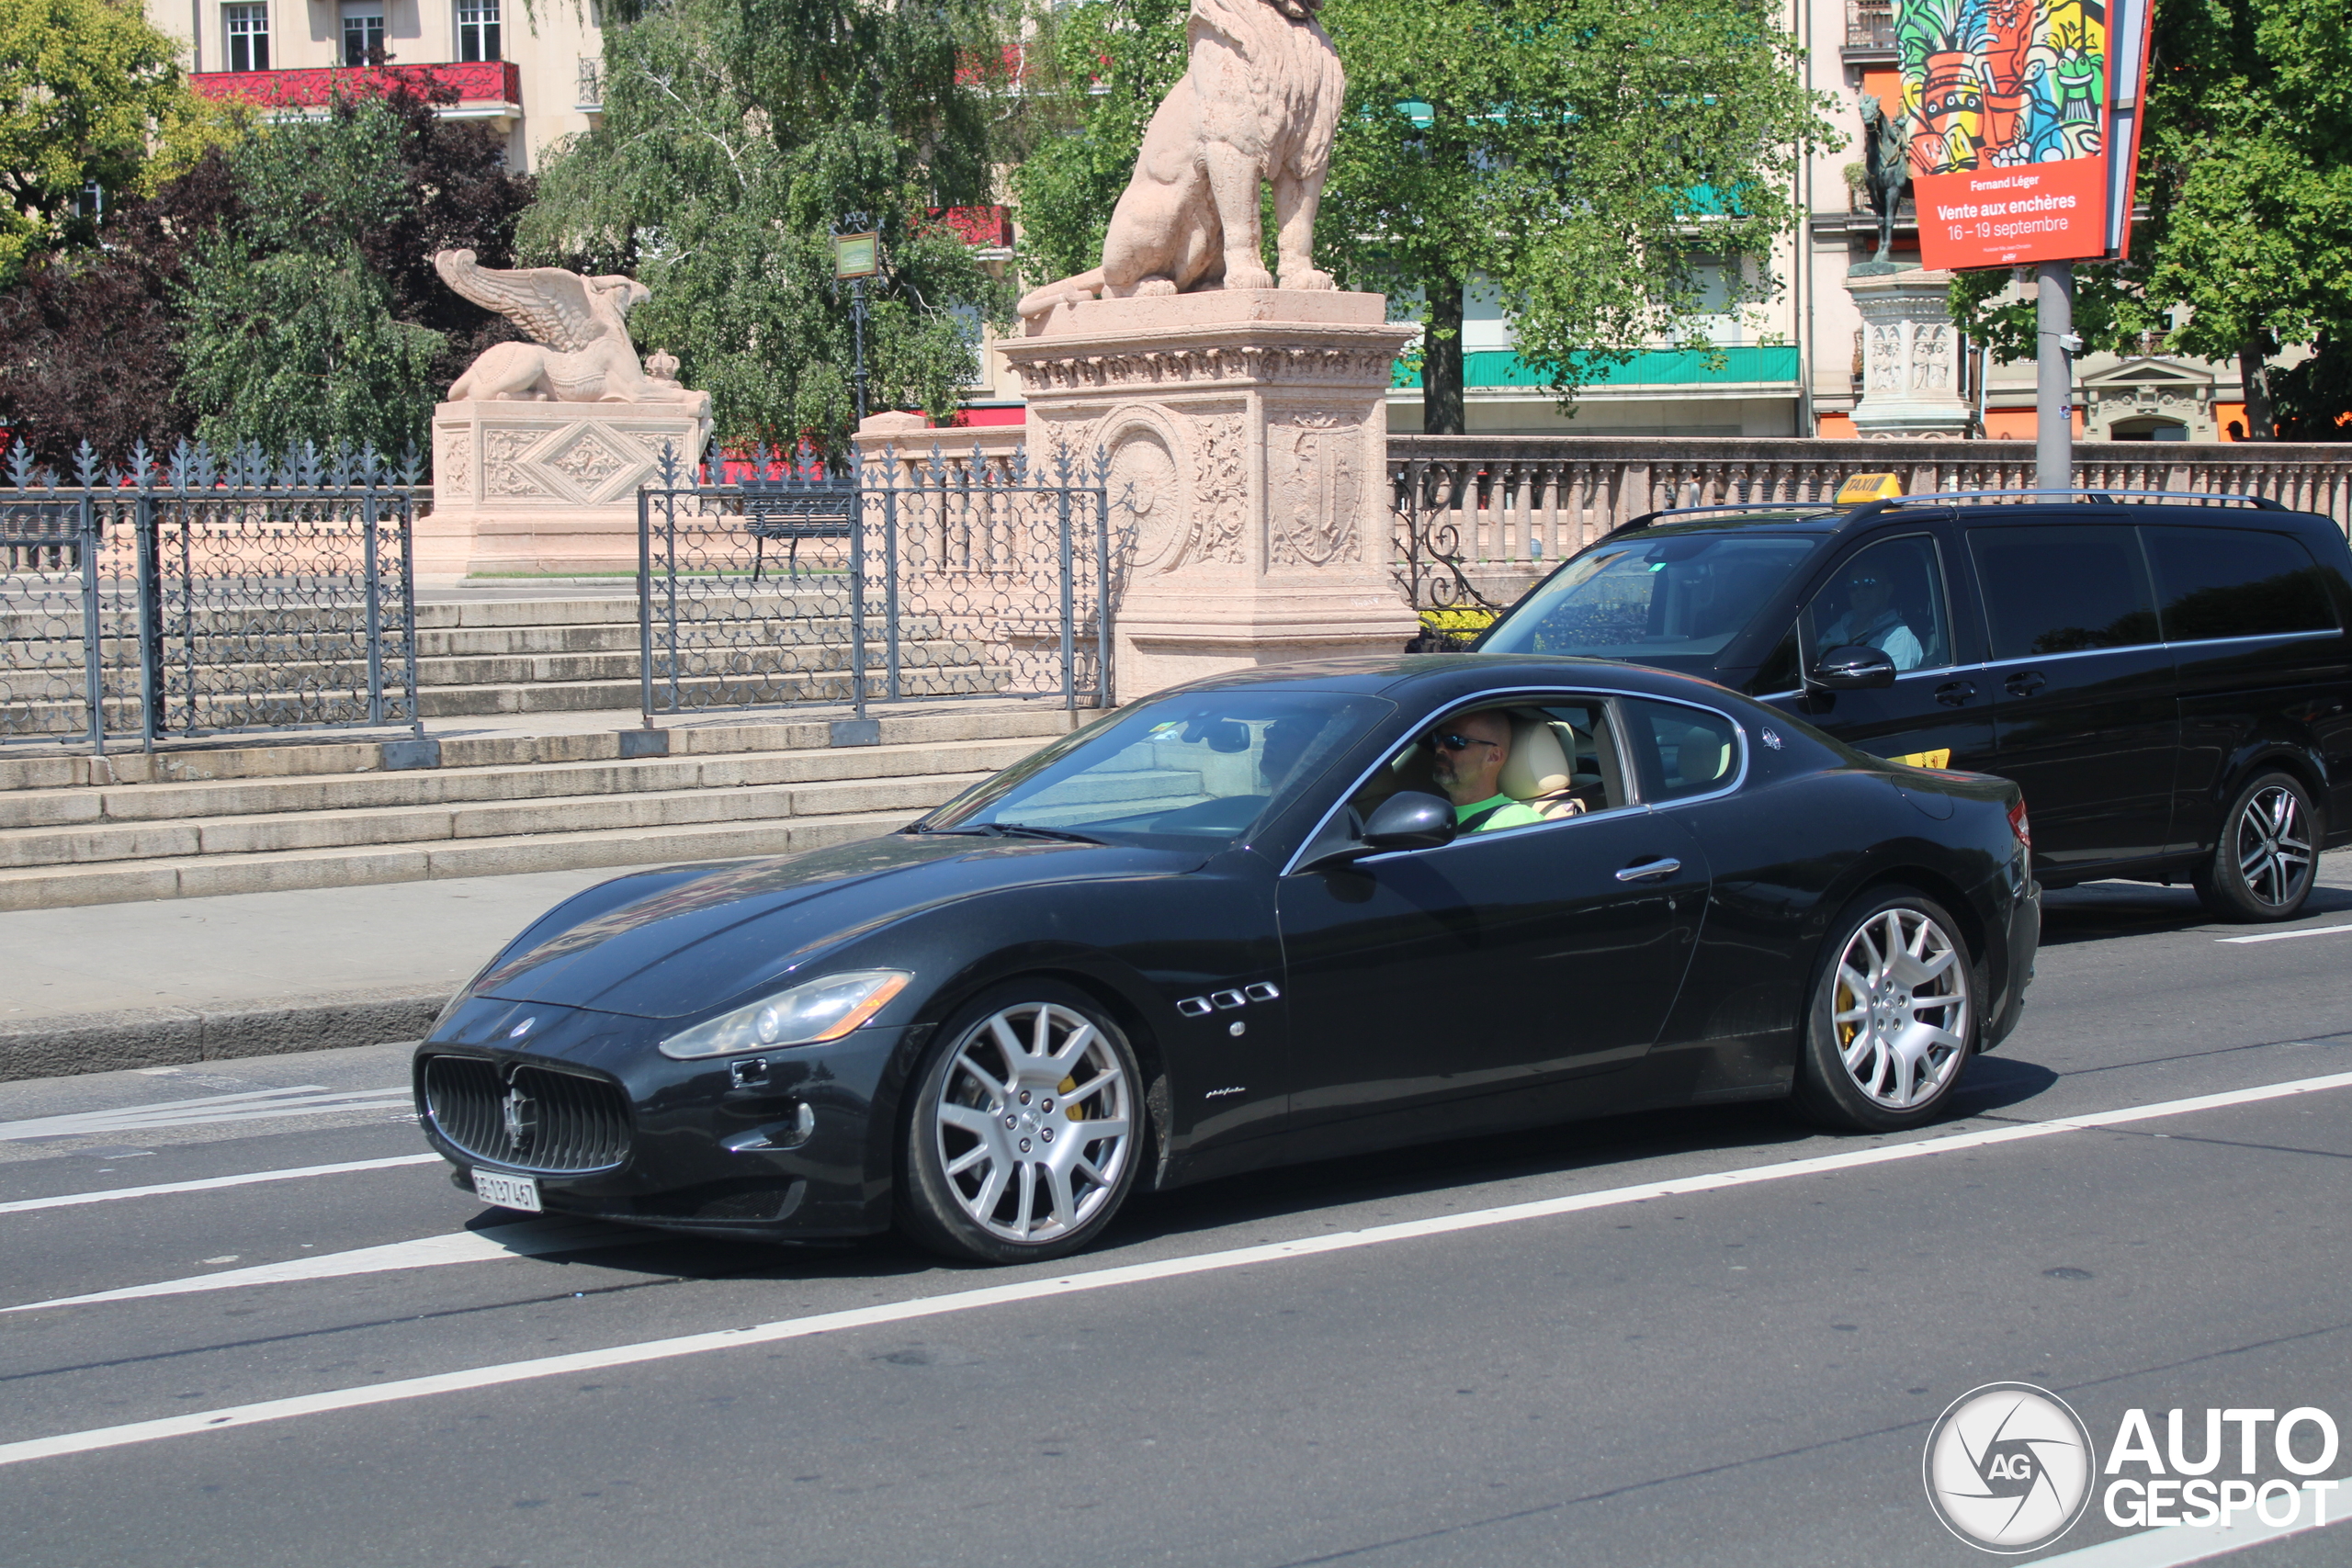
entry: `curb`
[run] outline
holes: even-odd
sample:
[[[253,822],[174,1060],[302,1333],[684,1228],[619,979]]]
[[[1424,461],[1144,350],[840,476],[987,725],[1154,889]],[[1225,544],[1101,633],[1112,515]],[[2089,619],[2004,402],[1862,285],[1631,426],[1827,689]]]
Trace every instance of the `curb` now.
[[[156,1008],[69,1015],[0,1024],[0,1082],[205,1062],[419,1040],[449,997],[446,991],[421,995],[410,988],[387,988],[202,1009]]]

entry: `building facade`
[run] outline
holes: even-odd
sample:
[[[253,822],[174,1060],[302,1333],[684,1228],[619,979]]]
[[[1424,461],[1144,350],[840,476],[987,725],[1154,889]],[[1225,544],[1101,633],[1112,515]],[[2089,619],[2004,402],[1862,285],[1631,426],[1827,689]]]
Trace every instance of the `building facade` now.
[[[521,173],[533,171],[554,141],[589,129],[601,113],[602,0],[147,0],[150,24],[182,41],[192,87],[205,96],[243,98],[282,115],[316,112],[329,101],[338,80],[379,68],[454,90],[458,100],[441,111],[449,118],[487,120],[507,136],[509,165]]]

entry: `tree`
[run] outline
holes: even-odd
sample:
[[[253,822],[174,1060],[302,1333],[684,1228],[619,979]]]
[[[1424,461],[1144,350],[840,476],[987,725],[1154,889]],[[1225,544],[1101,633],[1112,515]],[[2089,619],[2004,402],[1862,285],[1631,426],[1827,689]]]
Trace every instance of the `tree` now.
[[[1011,294],[930,211],[988,199],[1003,110],[1001,12],[989,0],[947,0],[920,7],[874,0],[682,0],[606,31],[604,122],[549,162],[522,237],[526,252],[543,260],[581,254],[637,275],[651,295],[629,318],[638,343],[676,354],[685,383],[711,391],[718,437],[730,445],[800,442],[839,453],[854,422],[849,288],[832,279],[831,231],[852,214],[865,215],[881,233],[887,272],[867,284],[866,355],[873,409],[916,406],[944,418],[977,369],[974,318],[1009,320]]]
[[[159,451],[193,431],[194,415],[179,393],[181,322],[175,304],[191,247],[242,220],[243,206],[228,155],[215,147],[150,198],[115,210],[105,221],[106,246],[38,258],[15,287],[0,292],[0,423],[41,460],[62,468],[84,441],[111,459],[121,459],[140,441]]]
[[[2352,18],[2336,0],[2156,0],[2138,192],[2149,216],[2134,226],[2128,262],[2078,268],[2075,324],[2088,347],[2124,351],[2142,333],[2160,332],[2168,349],[2209,359],[2237,359],[2246,390],[2248,436],[2269,439],[2281,415],[2306,439],[2338,430],[2334,415],[2352,410],[2352,375],[2335,365],[2283,374],[2269,367],[2283,344],[2319,344],[2324,359],[2352,342]],[[2000,299],[2011,276],[2004,269],[1962,275],[1953,285],[1955,317],[2007,361],[2033,355],[2032,303]],[[2288,407],[2272,408],[2272,380],[2283,375]]]
[[[243,214],[193,247],[178,301],[185,311],[181,389],[203,436],[217,443],[255,441],[274,451],[309,440],[322,447],[371,443],[388,455],[424,446],[432,406],[479,348],[517,334],[506,321],[450,293],[430,270],[430,250],[470,246],[490,265],[510,264],[514,229],[531,195],[531,182],[504,171],[500,141],[483,126],[438,119],[429,99],[398,76],[384,77],[374,91],[336,96],[323,119],[277,123],[239,148],[230,160]]]
[[[33,253],[90,242],[99,208],[138,192],[152,145],[191,107],[177,68],[177,45],[144,21],[137,9],[102,0],[0,0],[0,288],[15,282]],[[86,199],[95,187],[99,202]]]
[[[1421,315],[1425,429],[1459,434],[1463,425],[1462,297],[1465,284],[1483,276],[1498,289],[1520,354],[1572,412],[1578,388],[1661,339],[1708,350],[1691,318],[1772,295],[1771,244],[1796,226],[1792,182],[1799,158],[1834,134],[1819,116],[1828,101],[1799,85],[1795,45],[1756,0],[1331,0],[1322,13],[1350,83],[1317,234],[1318,264],[1351,287],[1381,289]],[[1064,78],[1099,90],[1065,96],[1075,133],[1042,142],[1019,176],[1031,249],[1055,274],[1087,266],[1152,107],[1183,67],[1184,6],[1170,0],[1096,0],[1062,23],[1055,54]]]

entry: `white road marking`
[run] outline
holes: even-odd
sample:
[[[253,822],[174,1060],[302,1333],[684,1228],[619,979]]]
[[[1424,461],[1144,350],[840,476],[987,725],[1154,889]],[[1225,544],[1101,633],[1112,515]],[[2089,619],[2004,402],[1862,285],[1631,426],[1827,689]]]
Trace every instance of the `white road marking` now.
[[[2253,1519],[2235,1521],[2226,1527],[2177,1527],[2155,1529],[2059,1555],[2036,1560],[2036,1568],[2173,1568],[2244,1551],[2258,1545],[2346,1522],[2343,1515],[2329,1518],[2325,1527],[2310,1523],[2310,1495],[2305,1495],[2295,1522],[2277,1527]]]
[[[2352,922],[2334,925],[2228,938],[2215,939],[2220,942],[2227,944],[2249,944],[2348,932],[2352,932]]]
[[[369,1111],[413,1105],[413,1091],[404,1086],[373,1090],[338,1091],[321,1086],[295,1086],[290,1088],[146,1104],[46,1118],[0,1123],[0,1142],[141,1132],[158,1128],[350,1111]]]
[[[272,1421],[603,1370],[1247,1267],[1557,1216],[1672,1196],[1684,1196],[1861,1168],[2352,1087],[2352,1071],[2095,1113],[1853,1150],[1833,1155],[1537,1201],[1345,1232],[1015,1282],[763,1324],[342,1389],[0,1445],[0,1466]]]
[[[212,1178],[0,1202],[0,1214],[75,1206],[99,1202],[209,1190],[254,1184],[441,1162],[441,1155],[427,1153],[298,1168],[288,1168]]]
[[[554,1219],[491,1227],[179,1279],[8,1307],[10,1313],[288,1282],[622,1246],[642,1245],[652,1238],[650,1232],[622,1230],[600,1221]]]

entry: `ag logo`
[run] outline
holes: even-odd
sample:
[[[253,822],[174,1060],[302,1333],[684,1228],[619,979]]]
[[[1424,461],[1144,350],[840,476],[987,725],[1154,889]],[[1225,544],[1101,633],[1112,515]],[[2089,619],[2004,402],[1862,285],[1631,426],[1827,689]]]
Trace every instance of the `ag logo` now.
[[[1927,1494],[1939,1518],[1962,1540],[1988,1551],[2013,1555],[2036,1551],[2057,1540],[2078,1520],[2090,1500],[2095,1456],[2087,1429],[2068,1405],[2046,1391],[2029,1384],[2004,1382],[1985,1385],[1964,1394],[1944,1412],[1928,1435],[1923,1463]]]

